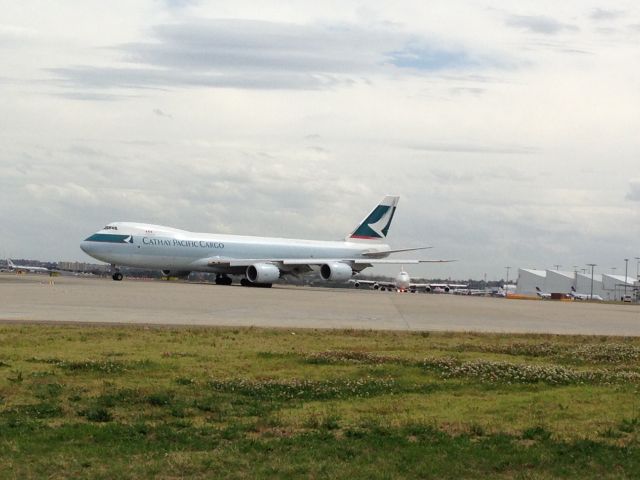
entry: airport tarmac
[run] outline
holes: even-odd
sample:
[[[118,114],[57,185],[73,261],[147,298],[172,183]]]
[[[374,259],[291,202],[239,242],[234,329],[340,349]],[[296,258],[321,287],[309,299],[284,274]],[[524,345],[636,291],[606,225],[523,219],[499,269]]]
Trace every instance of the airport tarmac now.
[[[394,293],[365,290],[275,286],[269,289],[177,282],[130,280],[115,282],[110,279],[66,276],[54,278],[54,286],[47,275],[0,273],[0,321],[107,323],[215,326],[258,326],[262,327],[406,330],[410,331],[447,330],[456,331],[615,335],[640,336],[640,307],[636,305],[593,304],[577,302],[533,301],[449,295]]]

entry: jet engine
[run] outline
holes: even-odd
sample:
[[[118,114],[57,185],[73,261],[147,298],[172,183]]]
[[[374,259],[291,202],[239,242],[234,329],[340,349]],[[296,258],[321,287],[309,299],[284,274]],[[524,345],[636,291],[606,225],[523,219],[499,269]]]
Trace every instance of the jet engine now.
[[[332,262],[334,263],[325,264],[321,266],[320,271],[321,276],[323,280],[328,281],[345,281],[351,278],[353,274],[352,267],[344,263],[338,262]]]
[[[175,270],[163,269],[162,274],[167,277],[172,277],[184,279],[188,277],[191,272],[189,271],[179,271]]]
[[[253,283],[272,283],[278,280],[280,276],[280,271],[278,267],[272,264],[262,263],[247,266],[246,273],[247,278]]]

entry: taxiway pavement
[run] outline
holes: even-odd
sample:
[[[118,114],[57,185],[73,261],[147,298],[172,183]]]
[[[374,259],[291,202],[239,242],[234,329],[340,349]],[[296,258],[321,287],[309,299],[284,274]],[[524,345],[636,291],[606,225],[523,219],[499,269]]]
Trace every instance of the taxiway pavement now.
[[[66,276],[54,278],[54,284],[50,285],[48,275],[1,273],[0,278],[0,321],[108,323],[214,326],[249,326],[295,328],[334,328],[426,331],[431,330],[640,336],[640,307],[636,305],[598,304],[575,302],[533,301],[447,295],[403,294],[364,290],[278,286],[268,289],[176,282],[125,280],[121,282],[104,279]]]

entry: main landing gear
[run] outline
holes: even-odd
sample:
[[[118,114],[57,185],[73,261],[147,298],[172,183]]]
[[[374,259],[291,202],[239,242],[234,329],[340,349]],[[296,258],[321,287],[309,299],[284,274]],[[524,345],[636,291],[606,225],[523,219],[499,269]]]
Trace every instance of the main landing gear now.
[[[123,279],[123,274],[121,273],[116,265],[111,265],[112,279],[115,281],[122,281]]]
[[[247,287],[267,288],[271,288],[273,284],[269,283],[258,283],[252,282],[246,278],[242,278],[240,282],[242,286]]]
[[[232,283],[232,278],[226,275],[217,275],[215,280],[215,284],[218,285],[231,285]]]

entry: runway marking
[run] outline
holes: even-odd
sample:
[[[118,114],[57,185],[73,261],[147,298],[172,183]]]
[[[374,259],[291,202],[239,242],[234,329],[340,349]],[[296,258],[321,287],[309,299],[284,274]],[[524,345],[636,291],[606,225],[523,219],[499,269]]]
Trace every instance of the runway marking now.
[[[391,293],[392,297],[390,300],[392,304],[397,312],[399,316],[405,324],[408,331],[412,330],[411,326],[403,313],[397,304],[395,300],[396,300],[396,293]]]

